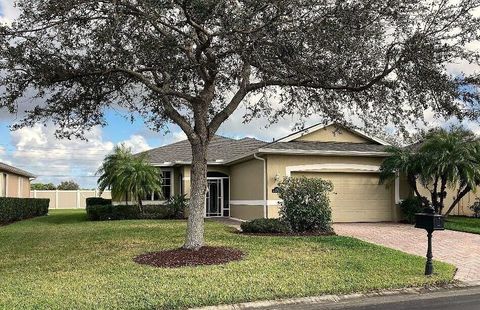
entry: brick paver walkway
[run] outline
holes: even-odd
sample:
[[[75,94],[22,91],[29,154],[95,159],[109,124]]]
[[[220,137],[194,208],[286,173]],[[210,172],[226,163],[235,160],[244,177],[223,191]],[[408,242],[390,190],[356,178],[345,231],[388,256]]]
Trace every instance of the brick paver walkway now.
[[[359,223],[345,224],[334,224],[335,232],[340,235],[351,236],[362,240],[396,249],[412,254],[422,256],[426,256],[427,238],[427,233],[423,230],[414,228],[412,225],[385,223]],[[444,231],[436,231],[433,235],[433,251],[434,259],[450,263],[456,266],[458,269],[455,279],[466,282],[480,282],[480,235],[446,230]]]

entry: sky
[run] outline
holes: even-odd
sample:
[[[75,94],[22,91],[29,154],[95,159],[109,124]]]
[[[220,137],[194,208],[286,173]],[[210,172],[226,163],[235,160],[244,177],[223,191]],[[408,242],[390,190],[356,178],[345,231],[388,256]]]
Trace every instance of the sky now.
[[[59,140],[54,137],[55,128],[51,125],[37,125],[33,127],[12,131],[8,128],[17,120],[18,116],[7,114],[6,110],[0,110],[0,161],[24,169],[37,175],[35,182],[53,183],[57,184],[65,180],[73,180],[78,183],[84,188],[95,188],[98,177],[96,172],[106,154],[110,152],[116,144],[123,143],[132,148],[133,152],[139,152],[182,140],[186,138],[182,131],[175,125],[170,126],[169,133],[162,133],[151,131],[139,117],[132,122],[118,111],[111,109],[106,111],[106,118],[108,125],[104,127],[97,127],[87,133],[85,137],[87,141],[74,139],[70,140]],[[292,132],[296,117],[287,118],[267,127],[268,122],[263,119],[256,119],[245,125],[242,120],[244,110],[241,106],[220,128],[218,134],[233,138],[252,137],[266,141],[283,137]],[[13,6],[11,0],[0,0],[0,23],[9,23],[16,17],[18,13]],[[448,69],[453,73],[466,72],[473,70],[468,64],[451,64]],[[308,119],[304,125],[308,126],[321,122],[321,117]],[[480,125],[469,122],[468,127],[480,134]],[[432,125],[438,124],[432,118]]]

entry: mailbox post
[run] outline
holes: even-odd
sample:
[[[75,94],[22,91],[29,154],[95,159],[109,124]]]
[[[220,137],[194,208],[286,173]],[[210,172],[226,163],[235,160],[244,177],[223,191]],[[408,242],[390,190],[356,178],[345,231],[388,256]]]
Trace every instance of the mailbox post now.
[[[434,207],[430,207],[425,209],[423,213],[417,213],[415,217],[416,217],[416,222],[415,227],[418,228],[425,229],[427,232],[428,241],[427,254],[426,256],[427,258],[425,269],[425,275],[433,275],[433,264],[432,260],[433,256],[432,251],[432,235],[434,231],[439,230],[444,230],[444,220],[443,216],[435,213]]]

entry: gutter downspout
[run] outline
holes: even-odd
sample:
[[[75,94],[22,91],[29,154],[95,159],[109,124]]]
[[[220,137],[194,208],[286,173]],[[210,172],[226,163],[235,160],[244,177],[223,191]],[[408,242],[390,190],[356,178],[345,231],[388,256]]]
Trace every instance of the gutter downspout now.
[[[266,193],[267,187],[266,168],[266,160],[263,158],[258,156],[257,153],[254,153],[253,155],[255,159],[259,160],[263,162],[263,196],[264,218],[268,218],[268,209]]]

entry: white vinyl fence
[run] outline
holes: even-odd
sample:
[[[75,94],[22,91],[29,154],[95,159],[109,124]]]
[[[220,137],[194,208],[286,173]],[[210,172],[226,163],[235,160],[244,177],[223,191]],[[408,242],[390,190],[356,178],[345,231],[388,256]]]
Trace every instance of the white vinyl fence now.
[[[30,198],[46,198],[50,199],[49,209],[69,209],[86,208],[86,198],[93,197],[100,197],[98,190],[34,190],[30,191]],[[107,199],[111,199],[111,191],[106,191],[102,193],[101,197]]]

